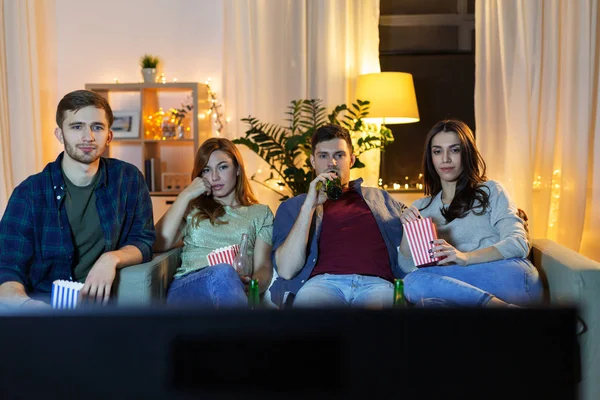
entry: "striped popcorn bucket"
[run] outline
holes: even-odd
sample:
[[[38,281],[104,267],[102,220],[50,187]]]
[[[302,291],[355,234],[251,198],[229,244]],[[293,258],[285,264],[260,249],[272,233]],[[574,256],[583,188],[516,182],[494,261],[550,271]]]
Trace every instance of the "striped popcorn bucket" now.
[[[437,238],[437,234],[435,226],[431,218],[422,218],[403,225],[404,231],[407,237],[412,257],[416,266],[421,267],[436,265],[441,258],[437,257],[431,258],[432,253],[428,252],[433,246],[430,242]]]
[[[233,245],[216,249],[209,253],[207,257],[209,266],[225,263],[226,264],[233,265],[233,262],[236,256],[239,251],[239,245]]]
[[[83,283],[63,280],[57,280],[52,283],[51,304],[52,308],[59,309],[73,309],[77,307],[80,291],[84,285]]]

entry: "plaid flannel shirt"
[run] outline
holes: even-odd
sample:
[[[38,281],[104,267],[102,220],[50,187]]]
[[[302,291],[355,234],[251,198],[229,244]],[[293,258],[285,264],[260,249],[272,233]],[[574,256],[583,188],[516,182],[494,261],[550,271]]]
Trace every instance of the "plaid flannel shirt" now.
[[[62,152],[55,161],[48,164],[43,171],[28,178],[15,189],[10,198],[0,224],[0,284],[10,281],[22,283],[28,291],[50,292],[53,281],[57,279],[72,280],[74,246],[71,230],[64,203],[65,193],[65,184],[61,170]],[[152,248],[155,238],[151,199],[142,174],[135,166],[119,160],[101,157],[98,183],[95,189],[96,205],[104,236],[105,252],[117,250],[127,245],[137,246],[143,256],[143,263],[152,259]]]

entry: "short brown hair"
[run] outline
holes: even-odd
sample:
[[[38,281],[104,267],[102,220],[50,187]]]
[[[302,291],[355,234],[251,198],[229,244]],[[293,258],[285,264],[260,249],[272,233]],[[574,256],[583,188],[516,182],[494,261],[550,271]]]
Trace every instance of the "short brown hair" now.
[[[62,129],[62,125],[64,121],[66,111],[77,111],[82,108],[92,106],[104,110],[105,112],[108,123],[108,129],[112,126],[114,119],[112,110],[106,98],[94,92],[86,90],[76,90],[65,95],[58,104],[56,114],[56,122],[58,127]]]
[[[311,141],[312,150],[314,154],[314,152],[318,143],[335,139],[341,139],[347,142],[350,154],[353,154],[353,147],[351,137],[349,131],[345,128],[339,125],[335,124],[327,124],[318,128],[313,135]]]

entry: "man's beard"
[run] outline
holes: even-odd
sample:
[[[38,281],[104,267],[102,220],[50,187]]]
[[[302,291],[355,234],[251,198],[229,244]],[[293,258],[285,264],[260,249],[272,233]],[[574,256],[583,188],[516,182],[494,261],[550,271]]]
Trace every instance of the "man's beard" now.
[[[96,149],[95,151],[90,153],[86,153],[79,149],[75,146],[64,140],[64,145],[65,151],[68,155],[68,156],[74,160],[84,164],[91,164],[98,160],[101,156],[104,151],[105,146],[101,147],[96,145],[89,145],[95,147]]]

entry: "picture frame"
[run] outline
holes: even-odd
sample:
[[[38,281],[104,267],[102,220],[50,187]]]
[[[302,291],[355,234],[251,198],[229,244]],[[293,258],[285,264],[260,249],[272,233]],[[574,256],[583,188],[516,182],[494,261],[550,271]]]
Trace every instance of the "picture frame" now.
[[[140,138],[140,113],[137,111],[117,110],[113,112],[114,120],[110,130],[112,130],[114,139],[125,139]]]
[[[179,192],[186,188],[191,182],[191,177],[189,173],[172,173],[166,172],[161,174],[161,188],[163,192]]]

